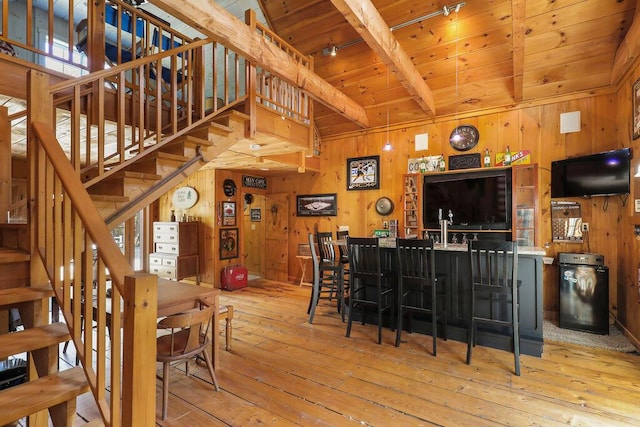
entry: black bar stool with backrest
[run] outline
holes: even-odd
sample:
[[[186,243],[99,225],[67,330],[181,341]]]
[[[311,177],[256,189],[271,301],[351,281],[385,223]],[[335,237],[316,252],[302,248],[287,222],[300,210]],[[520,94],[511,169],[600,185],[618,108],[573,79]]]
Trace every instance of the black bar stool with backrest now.
[[[435,255],[433,240],[413,239],[397,239],[396,241],[396,249],[399,268],[397,332],[396,337],[396,347],[400,345],[401,335],[403,327],[403,319],[406,313],[411,316],[414,312],[430,315],[432,326],[432,355],[436,355],[436,344],[438,331],[437,324],[441,320],[443,332],[443,339],[447,339],[446,281],[447,276],[442,274],[435,274]]]
[[[516,243],[501,241],[469,241],[468,250],[470,262],[471,301],[470,319],[468,333],[467,365],[471,363],[472,347],[476,345],[478,323],[508,327],[512,330],[513,349],[515,364],[515,374],[520,376],[520,363],[519,358],[520,352],[518,312],[519,308],[519,302],[518,289],[521,282],[517,280],[518,268],[518,248]]]
[[[365,324],[365,307],[374,307],[377,312],[378,334],[378,344],[382,342],[382,313],[390,309],[393,318],[394,309],[396,304],[392,270],[382,269],[381,255],[377,238],[357,238],[347,237],[347,243],[349,256],[350,280],[349,306],[346,336],[350,336],[354,310],[360,306],[362,324]]]
[[[339,260],[343,266],[343,284],[345,288],[345,293],[347,293],[349,288],[349,266],[348,247],[346,244],[347,239],[349,235],[349,231],[336,231],[336,237],[338,241],[344,242],[344,244],[338,245],[339,253]]]
[[[308,310],[309,318],[309,323],[312,323],[317,305],[320,299],[325,299],[330,300],[337,299],[338,309],[342,316],[342,321],[344,321],[345,311],[346,306],[345,299],[345,292],[342,279],[342,264],[336,261],[330,262],[321,260],[317,252],[313,234],[309,233],[308,237],[313,267],[313,280],[312,293]]]

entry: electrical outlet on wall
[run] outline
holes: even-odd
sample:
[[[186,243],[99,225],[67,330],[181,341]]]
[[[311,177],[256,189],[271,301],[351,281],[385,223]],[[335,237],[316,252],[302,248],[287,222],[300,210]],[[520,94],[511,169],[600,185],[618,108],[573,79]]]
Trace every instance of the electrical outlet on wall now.
[[[589,232],[589,223],[583,222],[582,225],[582,232]]]

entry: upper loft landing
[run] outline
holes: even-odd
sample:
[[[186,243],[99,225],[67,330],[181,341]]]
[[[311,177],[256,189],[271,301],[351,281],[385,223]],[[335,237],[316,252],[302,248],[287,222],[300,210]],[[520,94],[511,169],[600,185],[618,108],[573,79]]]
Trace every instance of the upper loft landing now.
[[[268,171],[278,173],[297,172],[318,168],[319,140],[314,134],[312,101],[306,93],[227,47],[206,38],[200,40],[177,31],[170,22],[120,0],[111,0],[101,5],[107,12],[104,22],[84,18],[90,11],[79,12],[81,3],[90,8],[101,2],[72,2],[66,11],[58,5],[50,10],[37,8],[38,2],[10,2],[7,7],[12,20],[1,29],[0,40],[14,52],[0,56],[0,69],[10,71],[11,79],[0,82],[0,102],[8,107],[12,133],[12,156],[20,158],[26,154],[26,100],[28,96],[27,71],[34,69],[48,76],[56,111],[55,130],[67,155],[77,149],[82,159],[97,159],[100,148],[86,137],[94,131],[104,135],[104,155],[109,157],[105,163],[121,162],[140,153],[145,148],[202,125],[202,121],[231,109],[239,110],[251,118],[244,136],[211,161],[206,167],[215,168]],[[286,43],[255,20],[255,14],[247,13],[246,21],[260,37],[281,47]],[[291,47],[290,50],[306,68],[313,63]],[[52,28],[36,28],[28,23],[27,16],[37,16],[43,19],[32,20]],[[82,107],[72,110],[73,94],[78,93]],[[73,111],[80,111],[80,116],[74,126]],[[39,34],[54,34],[53,39],[35,36]],[[91,167],[91,160],[82,165],[85,170]],[[21,16],[25,19],[21,25],[14,24]],[[95,114],[98,110],[103,117],[103,122]]]

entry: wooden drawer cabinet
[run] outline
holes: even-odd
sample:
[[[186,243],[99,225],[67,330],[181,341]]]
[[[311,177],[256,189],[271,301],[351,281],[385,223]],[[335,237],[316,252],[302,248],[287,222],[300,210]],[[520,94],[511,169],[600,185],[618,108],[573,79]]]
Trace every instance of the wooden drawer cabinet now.
[[[149,267],[150,273],[155,274],[162,278],[173,280],[180,280],[184,278],[195,276],[198,282],[199,268],[198,241],[198,222],[155,222],[153,226],[153,243],[155,252],[149,254]]]

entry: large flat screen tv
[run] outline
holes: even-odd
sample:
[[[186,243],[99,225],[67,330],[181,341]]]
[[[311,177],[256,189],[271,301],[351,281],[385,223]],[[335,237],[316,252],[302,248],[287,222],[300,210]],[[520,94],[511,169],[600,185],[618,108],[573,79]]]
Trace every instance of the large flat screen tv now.
[[[505,230],[511,228],[511,171],[508,169],[498,170],[429,175],[424,176],[423,189],[423,224],[425,228],[439,228],[439,210],[442,210],[443,219],[448,219],[449,209],[453,214],[453,224],[448,227],[454,229],[470,229]]]
[[[556,198],[619,195],[630,194],[630,172],[632,153],[630,148],[625,148],[595,154],[564,159],[552,162],[551,167],[551,197]]]

